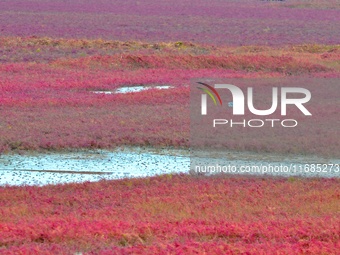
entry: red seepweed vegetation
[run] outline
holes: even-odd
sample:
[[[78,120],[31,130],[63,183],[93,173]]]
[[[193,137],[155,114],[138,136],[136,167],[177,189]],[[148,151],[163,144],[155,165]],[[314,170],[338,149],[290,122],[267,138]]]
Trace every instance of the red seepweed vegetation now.
[[[273,48],[256,46],[238,47],[216,47],[187,43],[163,43],[121,42],[98,40],[73,40],[31,37],[33,38],[1,38],[0,45],[5,49],[10,49],[7,54],[2,56],[0,67],[0,152],[20,150],[57,150],[71,148],[109,148],[121,145],[184,146],[189,146],[190,126],[190,109],[189,104],[190,80],[208,77],[227,80],[239,78],[252,79],[256,88],[264,79],[272,78],[276,85],[288,79],[304,81],[304,77],[313,77],[325,79],[320,86],[324,86],[324,90],[314,89],[313,98],[323,97],[316,110],[317,114],[313,116],[314,124],[310,126],[311,132],[302,137],[299,132],[292,132],[292,136],[285,137],[283,145],[279,146],[275,135],[269,142],[256,139],[249,131],[242,141],[239,136],[232,136],[226,149],[265,151],[284,153],[315,154],[326,156],[334,156],[337,144],[334,138],[337,132],[335,122],[337,118],[335,91],[328,89],[325,85],[329,79],[339,79],[339,46],[305,45]],[[138,93],[105,95],[91,93],[96,90],[113,91],[119,87],[135,85],[153,86],[158,85],[170,85],[175,88],[168,90],[150,90]],[[317,139],[322,132],[326,138],[321,141]],[[302,140],[292,147],[290,143],[298,139]],[[327,125],[317,125],[318,122],[324,122],[325,117]]]
[[[190,138],[189,85],[192,78],[236,79],[241,78],[254,81],[255,87],[270,77],[275,84],[313,77],[326,82],[312,85],[313,98],[321,99],[312,105],[313,117],[306,130],[294,130],[279,137],[273,132],[266,130],[266,140],[259,139],[261,132],[230,133],[226,149],[299,154],[313,154],[333,157],[339,155],[338,104],[338,90],[323,85],[340,78],[340,48],[338,39],[340,19],[337,10],[339,1],[248,1],[202,1],[182,0],[177,2],[146,0],[141,4],[137,1],[102,1],[93,8],[93,1],[74,0],[67,4],[60,1],[29,1],[13,0],[0,2],[0,21],[1,33],[0,44],[0,153],[24,150],[58,150],[74,148],[109,148],[122,145],[140,145],[188,147]],[[0,187],[0,254],[337,254],[340,249],[340,202],[339,179],[257,178],[242,176],[213,176],[165,175],[158,177],[39,187]],[[135,85],[170,85],[175,88],[168,90],[150,90],[134,94],[95,94],[90,91],[101,90],[113,91],[119,87]],[[182,42],[162,43],[166,41],[183,40],[210,43],[214,46]],[[87,40],[78,38],[99,38],[105,39]],[[123,41],[110,41],[113,37]],[[74,39],[56,39],[61,37]]]
[[[39,187],[0,187],[1,196],[0,201],[0,254],[25,254],[29,253],[50,254],[73,254],[77,253],[94,254],[177,254],[181,253],[192,254],[236,254],[240,253],[255,254],[337,254],[340,247],[339,221],[340,199],[339,180],[335,179],[265,178],[225,176],[204,177],[184,175],[166,175],[141,179],[128,179],[93,183],[73,184]]]

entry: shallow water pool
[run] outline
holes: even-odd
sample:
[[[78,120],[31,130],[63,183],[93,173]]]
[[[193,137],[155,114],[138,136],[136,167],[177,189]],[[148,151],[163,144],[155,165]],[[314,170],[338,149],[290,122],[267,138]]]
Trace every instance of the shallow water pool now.
[[[327,169],[327,171],[320,172],[304,171],[305,169],[313,164],[334,165],[339,165],[340,160],[330,159],[323,159],[315,157],[296,157],[280,156],[268,154],[261,154],[245,152],[232,152],[224,153],[222,158],[218,153],[214,155],[203,152],[202,155],[190,156],[189,150],[160,150],[140,148],[126,148],[124,149],[118,149],[114,151],[102,150],[56,153],[34,153],[23,155],[14,154],[8,155],[0,155],[0,186],[7,185],[41,185],[67,183],[75,182],[96,181],[103,179],[116,179],[152,176],[173,173],[189,173],[214,174],[219,173],[273,176],[334,177],[340,177],[340,171]],[[206,168],[197,168],[197,164],[213,166],[229,166],[230,171],[217,171],[218,167],[212,168],[208,172]],[[269,165],[274,169],[284,169],[281,171],[263,171],[263,169],[270,169]]]
[[[169,89],[174,87],[167,85],[160,85],[158,86],[127,86],[121,87],[115,90],[111,91],[92,91],[92,93],[99,94],[119,94],[132,93],[139,92],[151,89]]]

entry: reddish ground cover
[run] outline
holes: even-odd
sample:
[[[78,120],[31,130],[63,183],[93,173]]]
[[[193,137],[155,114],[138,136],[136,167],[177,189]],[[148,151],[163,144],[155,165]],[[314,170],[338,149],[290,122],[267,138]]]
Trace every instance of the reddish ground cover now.
[[[208,77],[233,81],[237,78],[245,78],[255,83],[250,86],[259,87],[268,77],[273,84],[294,84],[298,87],[306,87],[312,91],[314,101],[310,109],[313,113],[312,122],[308,123],[308,130],[290,130],[280,138],[274,133],[265,140],[253,139],[261,135],[248,130],[241,138],[238,133],[231,134],[226,149],[265,151],[284,153],[315,154],[326,156],[338,156],[338,140],[333,138],[338,136],[337,121],[339,114],[337,110],[339,87],[334,85],[338,81],[340,73],[340,46],[309,45],[278,47],[225,47],[207,46],[188,43],[160,43],[150,44],[138,42],[123,42],[99,40],[73,40],[29,37],[31,38],[1,38],[0,43],[3,53],[0,66],[0,133],[0,151],[25,150],[81,148],[110,148],[118,145],[189,146],[190,130],[190,109],[189,104],[190,80]],[[107,95],[90,93],[96,90],[113,90],[121,86],[132,86],[137,84],[148,85],[162,84],[174,86],[169,90],[153,90],[127,95],[121,94]],[[310,78],[316,82],[310,83]]]
[[[139,40],[151,42],[168,41],[191,41],[199,43],[208,43],[212,45],[281,45],[310,43],[333,44],[339,43],[338,37],[340,24],[338,0],[286,1],[236,0],[212,0],[208,3],[204,0],[178,0],[166,1],[148,0],[140,1],[130,0],[118,1],[102,0],[98,1],[90,0],[85,1],[77,0],[70,2],[47,0],[26,1],[22,0],[0,1],[0,33],[4,36],[44,36],[72,38],[102,38],[112,40]]]
[[[310,106],[314,116],[308,130],[294,130],[280,137],[266,130],[266,140],[257,139],[262,133],[246,132],[241,136],[230,134],[226,149],[299,154],[314,154],[339,158],[338,122],[339,87],[325,88],[322,84],[336,83],[340,77],[340,60],[339,33],[340,21],[338,0],[282,1],[239,0],[235,1],[203,0],[147,1],[92,1],[12,0],[0,2],[0,153],[24,150],[57,150],[75,148],[108,148],[123,145],[140,145],[188,147],[190,135],[190,79],[206,78],[227,79],[245,78],[262,84],[265,79],[270,78],[277,83],[293,81],[324,80],[320,85],[314,83],[309,87],[317,101]],[[184,175],[166,175],[158,177],[39,187],[0,187],[0,254],[338,254],[340,247],[340,200],[339,179],[284,179],[225,176],[208,177]],[[152,90],[130,95],[107,95],[90,93],[95,90],[114,90],[119,87],[137,85],[172,85],[172,90]]]
[[[338,254],[340,247],[340,190],[339,179],[301,179],[297,178],[279,179],[222,176],[216,177],[204,177],[184,175],[167,175],[144,179],[130,179],[92,183],[62,185],[39,187],[0,187],[0,254],[26,254],[30,253],[49,254],[73,254],[83,252],[88,254],[203,254]]]

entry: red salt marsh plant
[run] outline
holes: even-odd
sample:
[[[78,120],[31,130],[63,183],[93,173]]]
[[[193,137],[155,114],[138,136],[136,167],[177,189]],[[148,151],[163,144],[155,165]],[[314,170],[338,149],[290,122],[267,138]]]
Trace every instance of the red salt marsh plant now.
[[[102,0],[98,2],[91,0],[84,1],[74,0],[70,3],[58,2],[47,0],[39,0],[28,2],[20,0],[0,1],[0,22],[1,36],[48,36],[56,38],[85,38],[89,39],[102,38],[107,40],[119,38],[119,40],[139,40],[151,42],[174,41],[192,41],[214,45],[279,45],[311,43],[328,44],[337,44],[340,24],[338,11],[330,8],[339,8],[339,2],[334,0],[291,1],[271,1],[249,0],[227,1],[212,0],[208,2],[200,0],[176,0],[170,1],[144,0],[142,4],[134,1],[118,0],[113,2],[109,0]],[[328,8],[323,10],[318,8]]]
[[[255,87],[267,79],[276,77],[275,83],[292,80],[304,81],[304,77],[326,77],[325,84],[329,78],[339,79],[339,46],[311,45],[289,46],[277,48],[255,46],[243,47],[214,47],[188,43],[163,43],[151,44],[140,42],[117,42],[101,40],[75,40],[43,38],[1,38],[0,45],[8,52],[0,66],[0,117],[0,151],[49,149],[54,150],[70,148],[109,148],[122,145],[189,146],[190,122],[189,92],[190,80],[208,77],[227,80],[239,78],[253,79]],[[289,153],[309,153],[333,156],[338,145],[332,137],[336,137],[336,111],[325,111],[326,107],[336,108],[336,91],[328,90],[319,90],[314,85],[313,98],[323,97],[315,112],[314,122],[327,121],[329,125],[310,125],[311,135],[302,136],[296,131],[290,139],[284,138],[284,145],[279,146],[274,135],[269,141],[248,140],[250,133],[242,139],[236,136],[231,138],[227,149],[266,151]],[[133,94],[95,94],[90,91],[113,91],[122,86],[141,85],[145,86],[170,85],[175,88],[167,90],[150,90]],[[89,49],[86,56],[79,56],[69,53],[83,48]],[[16,52],[26,52],[34,57],[23,61]],[[298,138],[304,140],[291,147],[290,143]],[[323,134],[327,139],[318,140],[316,134]],[[50,61],[44,57],[50,52]],[[10,51],[12,45],[17,51]]]
[[[0,187],[0,254],[36,253],[51,254],[73,254],[78,251],[87,254],[150,254],[173,254],[184,253],[188,254],[207,253],[229,254],[236,253],[259,254],[337,254],[340,247],[339,218],[340,192],[338,179],[263,178],[220,176],[209,177],[182,175],[166,175],[157,177],[140,179],[128,179],[113,181],[102,181],[95,183],[72,184],[40,187]]]

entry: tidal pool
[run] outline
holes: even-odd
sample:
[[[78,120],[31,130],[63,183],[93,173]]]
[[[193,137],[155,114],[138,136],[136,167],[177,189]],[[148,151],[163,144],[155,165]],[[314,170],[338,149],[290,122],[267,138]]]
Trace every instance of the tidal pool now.
[[[233,152],[213,154],[204,152],[190,156],[189,150],[181,150],[167,149],[161,150],[142,148],[125,148],[110,151],[106,150],[98,150],[55,153],[32,153],[24,155],[12,154],[0,155],[0,186],[9,185],[42,185],[91,181],[98,181],[102,179],[116,179],[152,176],[173,173],[214,174],[221,173],[272,176],[332,177],[340,177],[339,165],[340,159],[324,159],[316,157],[293,157],[243,152]],[[316,165],[320,163],[321,171],[317,171]]]
[[[115,90],[111,91],[92,91],[93,93],[100,94],[121,94],[130,93],[139,92],[151,89],[169,89],[174,87],[167,85],[149,86],[145,86],[139,85],[141,86],[127,86],[121,87]]]
[[[103,150],[59,153],[35,153],[31,155],[0,155],[0,185],[40,185],[64,183],[74,182],[95,181],[103,179],[116,179],[132,177],[143,177],[169,173],[187,172],[190,164],[189,157],[176,154],[168,155],[159,154],[141,149],[108,151]]]

